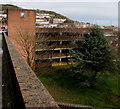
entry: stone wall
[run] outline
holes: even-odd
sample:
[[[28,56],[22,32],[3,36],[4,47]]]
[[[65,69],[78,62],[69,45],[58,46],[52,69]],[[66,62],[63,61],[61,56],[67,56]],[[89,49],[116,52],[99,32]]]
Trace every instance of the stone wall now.
[[[4,36],[3,41],[3,51],[4,49],[3,58],[3,75],[4,73],[3,80],[4,85],[3,92],[3,106],[6,107],[11,107],[11,109],[22,109],[26,108],[35,109],[42,109],[46,108],[55,109],[60,109],[59,107],[53,98],[49,93],[42,83],[41,83],[35,74],[28,65],[19,54],[14,47],[12,43],[8,40],[7,36]],[[16,108],[13,108],[14,107]]]
[[[20,90],[18,82],[16,77],[14,68],[11,58],[10,53],[9,55],[8,45],[6,41],[5,37],[3,37],[2,44],[3,49],[4,53],[3,51],[2,64],[2,85],[3,83],[2,87],[3,85],[2,90],[2,108],[5,109],[7,108],[12,109],[16,109],[16,107],[18,107],[17,109],[25,109],[24,101],[23,100]]]

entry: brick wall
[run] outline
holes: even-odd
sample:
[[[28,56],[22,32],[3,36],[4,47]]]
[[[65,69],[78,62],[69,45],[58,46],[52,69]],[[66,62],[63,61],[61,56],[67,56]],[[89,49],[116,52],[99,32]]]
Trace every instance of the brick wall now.
[[[29,49],[31,53],[31,56],[30,56],[32,59],[33,52],[31,52],[31,51],[34,45],[33,46],[34,42],[35,34],[36,18],[36,12],[35,10],[19,9],[12,9],[8,10],[7,18],[8,20],[7,19],[8,23],[7,21],[8,27],[8,36],[11,41],[22,56],[27,61],[28,56],[27,55],[29,54],[27,54],[25,46],[29,46],[26,44],[29,44],[31,48],[29,48]]]
[[[18,32],[23,31],[21,32],[26,31],[28,31],[34,34],[35,34],[36,17],[36,13],[35,10],[18,9],[12,9],[8,10],[8,17],[7,15],[8,23],[7,21],[8,25],[8,37],[18,37],[15,35],[18,35]],[[24,17],[20,17],[22,16],[19,14],[24,13],[25,15]]]
[[[3,57],[3,73],[4,71],[3,78],[3,86],[4,84],[3,91],[3,107],[4,109],[8,108],[13,109],[60,109],[59,107],[52,96],[50,94],[42,83],[31,69],[25,62],[21,57],[17,51],[14,47],[14,46],[10,41],[4,33],[3,42],[3,52],[4,50]]]

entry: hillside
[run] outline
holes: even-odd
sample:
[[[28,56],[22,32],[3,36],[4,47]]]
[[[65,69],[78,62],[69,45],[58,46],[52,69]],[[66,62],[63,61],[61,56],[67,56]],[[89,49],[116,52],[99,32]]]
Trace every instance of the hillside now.
[[[68,18],[67,17],[52,11],[42,10],[37,10],[38,13],[48,13],[56,16],[53,17],[56,18],[66,19],[66,23],[70,23],[74,22],[74,21]],[[6,13],[7,11],[7,9],[22,9],[22,8],[15,5],[9,4],[0,4],[1,9],[0,7],[0,13]]]
[[[56,16],[53,17],[56,18],[66,19],[66,23],[70,23],[74,22],[74,21],[68,18],[67,17],[52,11],[42,10],[37,10],[38,13],[48,13]],[[6,13],[7,9],[19,9],[17,8],[21,9],[22,9],[22,8],[15,5],[9,4],[0,4],[0,13]]]
[[[54,15],[56,15],[52,18],[57,18],[66,19],[66,23],[73,23],[74,21],[68,18],[67,17],[57,13],[53,11],[41,10],[37,10],[38,13],[48,13]]]
[[[0,7],[0,13],[6,13],[7,11],[7,9],[19,9],[17,8],[21,9],[23,9],[19,7],[11,4],[0,4],[1,9]]]

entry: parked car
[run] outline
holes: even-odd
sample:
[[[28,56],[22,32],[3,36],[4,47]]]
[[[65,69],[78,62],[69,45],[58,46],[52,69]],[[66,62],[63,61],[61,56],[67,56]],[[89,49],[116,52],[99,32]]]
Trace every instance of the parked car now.
[[[7,29],[4,27],[0,27],[0,33],[5,32],[7,32]]]
[[[8,32],[7,31],[6,29],[0,29],[0,33],[4,32]]]

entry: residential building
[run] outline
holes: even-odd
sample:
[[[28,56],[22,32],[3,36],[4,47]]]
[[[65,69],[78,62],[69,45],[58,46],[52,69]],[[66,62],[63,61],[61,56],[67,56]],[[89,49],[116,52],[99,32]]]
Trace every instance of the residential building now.
[[[64,23],[66,20],[66,19],[54,18],[53,21],[54,24]]]

